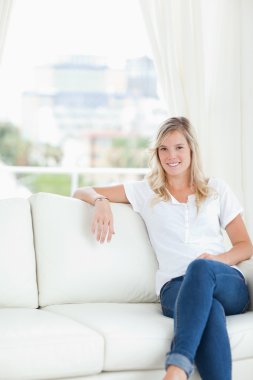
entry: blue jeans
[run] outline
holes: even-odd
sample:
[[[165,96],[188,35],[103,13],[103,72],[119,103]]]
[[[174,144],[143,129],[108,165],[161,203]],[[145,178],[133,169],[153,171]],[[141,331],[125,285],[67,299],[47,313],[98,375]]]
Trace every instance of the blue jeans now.
[[[249,292],[243,276],[237,269],[217,261],[205,259],[195,259],[188,267],[185,275],[172,279],[163,286],[160,293],[160,297],[163,314],[168,317],[174,318],[174,335],[170,351],[166,356],[165,369],[170,365],[175,365],[183,369],[189,377],[193,371],[195,362],[202,380],[231,380],[232,365],[230,344],[226,327],[226,320],[224,316],[244,313],[249,305]]]

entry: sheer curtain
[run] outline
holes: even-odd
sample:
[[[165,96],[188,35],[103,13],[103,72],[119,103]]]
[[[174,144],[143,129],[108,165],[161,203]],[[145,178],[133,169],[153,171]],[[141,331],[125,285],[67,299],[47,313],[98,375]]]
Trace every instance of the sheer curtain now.
[[[188,115],[197,125],[202,116],[200,111],[203,110],[204,77],[203,64],[203,53],[202,30],[200,13],[201,9],[199,1],[195,2],[194,8],[191,1],[179,0],[167,0],[163,1],[159,0],[140,0],[140,2],[149,37],[160,82],[163,97],[170,116],[173,115]]]
[[[8,27],[11,10],[13,4],[13,0],[0,0],[0,61],[1,63],[2,53],[3,55],[4,44]]]
[[[168,116],[182,115],[189,118],[197,130],[206,174],[223,178],[229,183],[240,199],[244,206],[244,216],[252,238],[253,238],[253,169],[251,169],[251,158],[253,150],[253,98],[253,49],[251,40],[253,35],[253,2],[249,0],[240,1],[222,0],[214,0],[210,1],[202,0],[139,0],[150,41],[156,68],[163,96],[168,112]]]

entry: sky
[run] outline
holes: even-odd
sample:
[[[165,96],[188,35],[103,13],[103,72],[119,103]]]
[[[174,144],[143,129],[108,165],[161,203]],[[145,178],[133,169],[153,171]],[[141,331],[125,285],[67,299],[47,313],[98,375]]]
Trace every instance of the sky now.
[[[32,66],[53,62],[58,58],[68,55],[96,55],[108,57],[108,63],[114,66],[120,66],[123,59],[136,57],[144,55],[151,55],[150,49],[138,0],[16,0],[13,10],[6,41],[0,73],[0,120],[11,116],[17,123],[21,116],[20,103],[20,92],[33,86]]]

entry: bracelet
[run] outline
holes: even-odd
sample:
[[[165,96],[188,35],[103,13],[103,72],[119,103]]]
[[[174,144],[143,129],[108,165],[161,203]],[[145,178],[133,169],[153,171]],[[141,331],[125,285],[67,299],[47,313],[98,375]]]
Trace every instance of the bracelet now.
[[[97,200],[102,201],[105,199],[109,201],[110,200],[106,197],[100,196],[101,197],[97,197],[94,201],[94,205]]]

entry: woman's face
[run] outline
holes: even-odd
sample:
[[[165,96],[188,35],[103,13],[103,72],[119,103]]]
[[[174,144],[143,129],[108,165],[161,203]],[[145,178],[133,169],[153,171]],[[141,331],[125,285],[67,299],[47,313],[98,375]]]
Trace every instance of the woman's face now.
[[[168,133],[163,139],[158,149],[158,155],[162,166],[164,170],[168,177],[173,176],[180,176],[189,175],[190,171],[191,161],[191,151],[187,141],[184,135],[178,131],[174,131]]]

